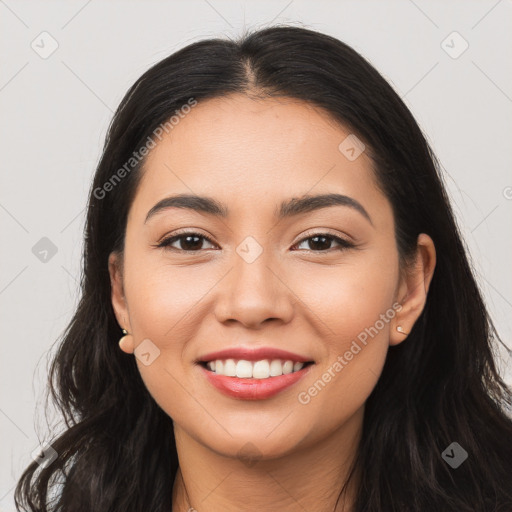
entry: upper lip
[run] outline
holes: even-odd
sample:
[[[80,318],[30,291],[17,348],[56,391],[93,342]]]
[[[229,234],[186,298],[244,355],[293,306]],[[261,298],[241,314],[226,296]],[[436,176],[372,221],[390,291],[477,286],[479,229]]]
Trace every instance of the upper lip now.
[[[272,359],[290,360],[294,362],[309,362],[313,360],[307,357],[277,348],[267,347],[250,348],[242,347],[234,347],[218,351],[209,353],[199,357],[196,362],[208,362],[216,360],[223,360],[230,359],[254,361],[269,359],[274,360]]]

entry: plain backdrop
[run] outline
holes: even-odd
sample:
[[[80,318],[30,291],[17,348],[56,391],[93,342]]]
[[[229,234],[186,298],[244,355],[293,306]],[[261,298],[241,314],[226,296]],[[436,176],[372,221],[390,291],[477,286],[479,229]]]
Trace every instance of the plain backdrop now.
[[[0,276],[0,512],[13,511],[12,492],[17,479],[46,435],[44,401],[49,352],[70,319],[77,301],[85,207],[89,186],[112,114],[128,88],[148,67],[187,44],[204,38],[241,35],[242,31],[283,23],[314,29],[339,38],[364,55],[385,76],[412,111],[440,159],[453,206],[491,315],[504,342],[511,348],[512,318],[512,151],[512,1],[488,1],[310,1],[296,0],[252,1],[203,0],[179,1],[28,1],[0,0],[1,64],[0,68],[1,148],[0,222],[1,230]],[[500,368],[508,383],[512,384],[512,357],[502,346]]]

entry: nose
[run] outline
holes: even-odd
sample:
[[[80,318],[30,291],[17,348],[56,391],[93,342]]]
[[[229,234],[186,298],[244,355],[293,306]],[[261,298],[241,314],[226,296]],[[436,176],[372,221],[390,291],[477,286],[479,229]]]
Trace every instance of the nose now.
[[[264,251],[255,261],[249,263],[235,253],[233,257],[233,267],[226,277],[219,283],[215,306],[215,315],[218,321],[224,323],[241,323],[245,328],[256,329],[261,328],[272,320],[282,323],[289,323],[293,315],[294,294],[286,284],[286,280],[279,266],[272,262],[272,258]]]

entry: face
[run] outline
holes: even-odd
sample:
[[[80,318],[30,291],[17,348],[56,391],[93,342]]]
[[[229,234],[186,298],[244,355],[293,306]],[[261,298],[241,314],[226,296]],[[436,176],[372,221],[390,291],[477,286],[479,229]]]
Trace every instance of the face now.
[[[119,324],[133,334],[133,346],[124,346],[127,352],[142,346],[145,358],[136,357],[141,376],[154,399],[182,431],[218,453],[233,456],[249,441],[266,457],[277,457],[318,442],[360,414],[380,375],[389,346],[407,338],[396,330],[397,324],[409,332],[425,301],[421,270],[406,282],[400,274],[391,205],[375,184],[369,157],[363,152],[358,158],[338,148],[350,133],[323,112],[295,99],[253,100],[241,94],[199,102],[148,155],[144,173],[129,212],[122,266],[119,257],[112,253],[110,263],[114,307]],[[221,391],[211,381],[204,366],[197,362],[212,352],[240,347],[282,349],[313,362],[297,372],[301,377],[271,396],[256,395],[243,398]],[[162,203],[165,198],[180,194],[204,195],[219,204],[225,215]],[[329,194],[349,197],[352,204],[311,203],[298,211],[292,208],[300,198]],[[281,211],[282,202],[290,206]]]

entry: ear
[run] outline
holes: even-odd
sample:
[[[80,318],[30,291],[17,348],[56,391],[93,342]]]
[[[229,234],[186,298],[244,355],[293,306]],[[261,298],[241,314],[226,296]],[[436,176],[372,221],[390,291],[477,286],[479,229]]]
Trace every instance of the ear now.
[[[111,287],[111,301],[117,321],[121,328],[126,330],[128,333],[132,333],[128,309],[126,299],[124,294],[123,279],[123,267],[122,256],[116,252],[112,252],[109,257],[108,261],[108,265]],[[127,342],[134,339],[129,335],[120,346],[121,349],[127,353],[133,353],[132,343]]]
[[[423,310],[426,302],[429,287],[433,276],[436,263],[436,252],[434,244],[432,240],[428,235],[421,233],[418,237],[416,259],[412,267],[404,270],[398,289],[397,301],[402,307],[395,316],[391,327],[390,340],[390,345],[396,345],[405,340],[407,336],[395,329],[400,325],[405,333],[410,333],[411,329]]]

